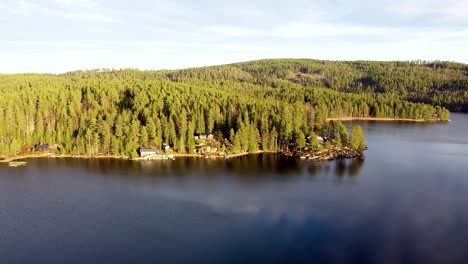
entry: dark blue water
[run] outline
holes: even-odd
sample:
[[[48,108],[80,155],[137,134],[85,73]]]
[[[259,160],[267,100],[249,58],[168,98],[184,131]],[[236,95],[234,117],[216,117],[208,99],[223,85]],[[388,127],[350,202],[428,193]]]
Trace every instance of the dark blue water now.
[[[137,162],[100,160],[30,160],[25,168],[0,167],[0,263],[468,263],[468,115],[454,114],[450,124],[376,123],[361,123],[367,136],[369,149],[364,159],[317,163],[279,157],[275,155],[262,155],[230,160],[179,159],[175,161]]]

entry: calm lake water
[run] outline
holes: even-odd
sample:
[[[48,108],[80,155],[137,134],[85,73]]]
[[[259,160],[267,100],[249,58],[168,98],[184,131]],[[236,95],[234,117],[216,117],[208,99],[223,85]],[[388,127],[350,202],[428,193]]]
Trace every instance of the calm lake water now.
[[[30,160],[25,168],[0,167],[0,263],[361,263],[468,263],[468,115],[453,114],[451,124],[384,123],[360,122],[367,136],[369,149],[364,159],[315,163],[269,155],[262,155],[230,160],[178,159],[174,161],[138,162],[99,160]]]

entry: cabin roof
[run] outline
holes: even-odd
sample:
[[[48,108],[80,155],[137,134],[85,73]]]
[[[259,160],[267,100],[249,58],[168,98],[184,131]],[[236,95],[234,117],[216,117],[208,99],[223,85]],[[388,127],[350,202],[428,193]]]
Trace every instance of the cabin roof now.
[[[156,152],[160,151],[158,149],[146,148],[140,148],[139,151],[142,152]]]

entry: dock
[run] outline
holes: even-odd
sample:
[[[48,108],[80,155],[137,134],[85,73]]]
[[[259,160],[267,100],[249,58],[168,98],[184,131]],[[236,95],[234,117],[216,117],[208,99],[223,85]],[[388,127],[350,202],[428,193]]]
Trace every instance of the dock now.
[[[154,155],[150,155],[142,157],[135,158],[131,159],[136,161],[147,160],[145,161],[153,160],[175,160],[174,156],[173,155],[155,154]]]
[[[17,167],[24,166],[28,163],[27,162],[17,161],[12,161],[8,163],[8,166],[13,167]]]

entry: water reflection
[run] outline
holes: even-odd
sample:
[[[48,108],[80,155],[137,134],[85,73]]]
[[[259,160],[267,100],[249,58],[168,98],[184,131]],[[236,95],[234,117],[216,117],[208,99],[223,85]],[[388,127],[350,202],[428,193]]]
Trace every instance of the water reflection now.
[[[261,154],[226,160],[222,159],[180,158],[172,161],[132,161],[99,159],[83,160],[75,159],[53,160],[51,159],[38,161],[37,164],[42,170],[52,165],[78,169],[85,169],[94,175],[113,177],[117,176],[124,177],[147,177],[157,180],[161,180],[168,177],[176,177],[180,178],[189,177],[224,177],[228,175],[239,181],[267,181],[277,179],[287,180],[306,174],[313,176],[329,174],[333,169],[337,176],[357,176],[364,163],[364,158],[341,160],[330,162],[304,161],[280,155],[270,154]]]
[[[364,164],[365,158],[361,157],[350,160],[345,160],[341,159],[336,161],[335,169],[335,173],[338,177],[351,176],[355,176],[359,175],[360,170]]]

